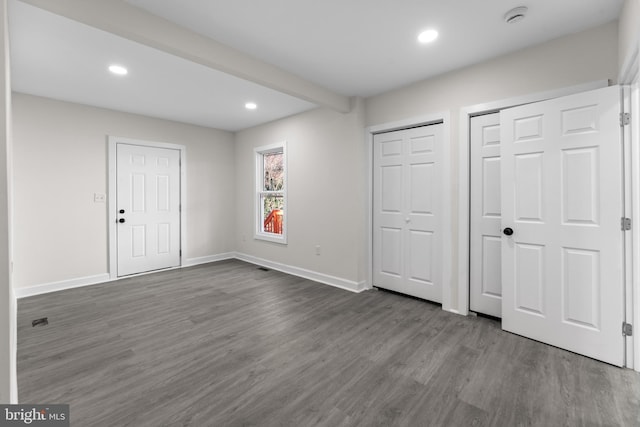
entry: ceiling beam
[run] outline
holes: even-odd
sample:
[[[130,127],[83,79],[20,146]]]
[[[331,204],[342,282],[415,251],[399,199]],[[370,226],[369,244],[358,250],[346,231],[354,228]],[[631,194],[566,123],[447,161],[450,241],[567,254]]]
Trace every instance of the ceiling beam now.
[[[62,16],[200,64],[208,67],[313,103],[328,108],[345,113],[350,111],[350,101],[348,97],[338,94],[289,72],[267,63],[159,17],[119,0],[19,0],[24,2]]]

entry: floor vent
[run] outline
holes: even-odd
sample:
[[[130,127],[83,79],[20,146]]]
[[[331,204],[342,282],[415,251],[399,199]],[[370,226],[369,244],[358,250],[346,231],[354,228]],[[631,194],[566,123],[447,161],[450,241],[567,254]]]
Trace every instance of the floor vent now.
[[[32,321],[32,327],[40,326],[44,326],[48,325],[48,319],[47,317],[43,317],[45,318],[36,319]]]
[[[270,271],[270,269],[265,267],[259,267],[256,269],[263,271]]]

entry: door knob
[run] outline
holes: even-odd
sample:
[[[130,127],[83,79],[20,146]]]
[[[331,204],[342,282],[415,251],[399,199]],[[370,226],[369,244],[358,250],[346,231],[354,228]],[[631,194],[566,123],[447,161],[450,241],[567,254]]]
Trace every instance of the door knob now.
[[[124,214],[125,212],[125,210],[124,209],[120,209],[119,212],[120,214]]]
[[[117,221],[120,223],[125,223],[125,219],[123,218],[121,218]]]
[[[511,236],[513,233],[513,229],[508,227],[504,229],[503,232],[506,236]]]

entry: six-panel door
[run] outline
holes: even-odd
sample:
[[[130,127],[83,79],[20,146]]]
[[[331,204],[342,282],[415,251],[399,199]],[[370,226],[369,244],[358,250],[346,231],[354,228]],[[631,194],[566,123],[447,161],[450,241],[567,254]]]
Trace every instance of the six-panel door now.
[[[622,173],[622,149],[619,124],[620,102],[619,86],[602,89],[501,111],[502,228],[513,228],[513,235],[502,237],[502,281],[503,289],[502,322],[503,329],[620,366],[623,362],[623,337],[621,331],[623,316],[623,235],[620,225],[623,204]]]
[[[471,311],[482,313],[501,318],[502,281],[501,276],[501,246],[502,242],[501,223],[501,198],[500,113],[494,113],[470,118],[470,125],[470,242],[470,274],[469,278],[470,290],[469,307]]]
[[[441,192],[442,174],[442,123],[374,135],[374,234],[373,238],[374,254],[374,286],[384,288],[438,302],[442,300]]]
[[[117,158],[117,222],[118,276],[127,275],[176,266],[180,265],[180,150],[125,144],[116,144]]]

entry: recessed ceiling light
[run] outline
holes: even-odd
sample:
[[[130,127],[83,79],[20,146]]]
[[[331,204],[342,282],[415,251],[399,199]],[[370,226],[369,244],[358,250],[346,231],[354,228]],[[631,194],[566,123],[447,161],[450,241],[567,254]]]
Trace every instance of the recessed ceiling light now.
[[[420,33],[418,36],[418,41],[421,43],[428,43],[432,42],[438,38],[438,31],[437,31],[433,29],[429,29]]]
[[[125,75],[129,72],[128,71],[125,67],[118,65],[112,65],[108,68],[111,73],[119,75]]]
[[[257,104],[253,102],[248,102],[245,104],[245,108],[250,110],[254,110],[257,109]]]

